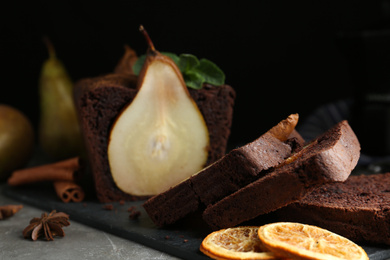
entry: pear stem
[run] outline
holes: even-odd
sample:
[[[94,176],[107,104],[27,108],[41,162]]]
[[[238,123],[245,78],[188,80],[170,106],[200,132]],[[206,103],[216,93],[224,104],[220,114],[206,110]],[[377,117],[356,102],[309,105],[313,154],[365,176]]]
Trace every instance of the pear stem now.
[[[144,25],[140,25],[139,29],[141,33],[143,33],[144,36],[149,47],[152,52],[155,52],[156,50],[153,43],[150,38],[149,35],[143,26]]]
[[[49,38],[45,36],[44,38],[43,36],[43,40],[48,50],[49,56],[50,58],[55,59],[56,57],[56,53],[53,45],[49,39]]]

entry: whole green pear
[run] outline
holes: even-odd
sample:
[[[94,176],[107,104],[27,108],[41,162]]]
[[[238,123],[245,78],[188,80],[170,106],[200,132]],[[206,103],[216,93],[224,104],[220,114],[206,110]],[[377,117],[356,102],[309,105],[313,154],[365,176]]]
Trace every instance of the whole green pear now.
[[[19,110],[11,106],[3,104],[0,104],[0,180],[1,182],[6,180],[14,170],[21,168],[27,164],[32,155],[34,147],[34,129],[29,119]]]
[[[83,147],[81,134],[75,106],[73,96],[73,89],[74,85],[61,61],[57,59],[55,51],[50,42],[46,40],[49,54],[49,58],[44,63],[42,67],[39,84],[40,106],[39,139],[40,148],[50,157],[54,159],[63,159],[78,156],[82,153]]]

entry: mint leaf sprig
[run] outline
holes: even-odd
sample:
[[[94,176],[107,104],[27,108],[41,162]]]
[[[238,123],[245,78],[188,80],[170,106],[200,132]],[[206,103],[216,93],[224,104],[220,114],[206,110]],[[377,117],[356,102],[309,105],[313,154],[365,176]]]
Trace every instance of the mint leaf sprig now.
[[[204,58],[200,59],[200,60],[195,56],[191,54],[185,54],[177,55],[173,53],[165,52],[160,52],[163,54],[171,58],[176,64],[180,70],[187,86],[194,89],[201,89],[204,83],[207,83],[218,86],[225,84],[225,75],[221,69],[215,64],[209,60]],[[146,58],[146,55],[143,55],[138,58],[132,69],[137,76],[141,70]]]

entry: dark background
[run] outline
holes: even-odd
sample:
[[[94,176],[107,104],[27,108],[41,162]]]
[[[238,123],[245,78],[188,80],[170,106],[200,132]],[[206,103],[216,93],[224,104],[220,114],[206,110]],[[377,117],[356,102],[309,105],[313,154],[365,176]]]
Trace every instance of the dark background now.
[[[39,118],[38,93],[38,81],[41,67],[47,56],[46,48],[42,41],[42,36],[49,36],[56,49],[57,55],[64,63],[73,81],[111,72],[124,52],[123,44],[128,44],[141,55],[146,51],[145,40],[138,30],[140,24],[144,25],[158,50],[179,53],[189,53],[212,60],[226,73],[226,84],[233,86],[237,93],[233,126],[230,142],[234,145],[250,141],[291,113],[299,113],[302,122],[319,106],[352,96],[356,93],[354,71],[350,71],[350,60],[340,46],[343,41],[342,35],[363,31],[388,29],[389,3],[385,1],[243,1],[221,1],[217,4],[207,1],[41,1],[8,2],[9,7],[1,9],[0,35],[1,87],[0,102],[12,105],[23,111],[36,125]]]

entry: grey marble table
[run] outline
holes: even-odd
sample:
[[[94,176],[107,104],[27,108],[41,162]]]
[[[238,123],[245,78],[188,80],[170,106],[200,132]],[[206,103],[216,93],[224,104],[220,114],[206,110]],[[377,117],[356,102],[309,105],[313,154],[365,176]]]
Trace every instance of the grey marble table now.
[[[64,227],[65,237],[55,237],[54,241],[39,240],[35,241],[23,238],[22,232],[32,218],[38,217],[42,214],[42,210],[19,202],[2,195],[4,184],[0,186],[0,205],[15,204],[23,204],[23,209],[10,218],[0,221],[0,260],[17,259],[21,259],[25,260],[32,259],[54,259],[58,260],[67,259],[134,259],[154,259],[163,260],[178,259],[167,254],[150,248],[134,242],[79,223],[71,220],[71,226]]]

